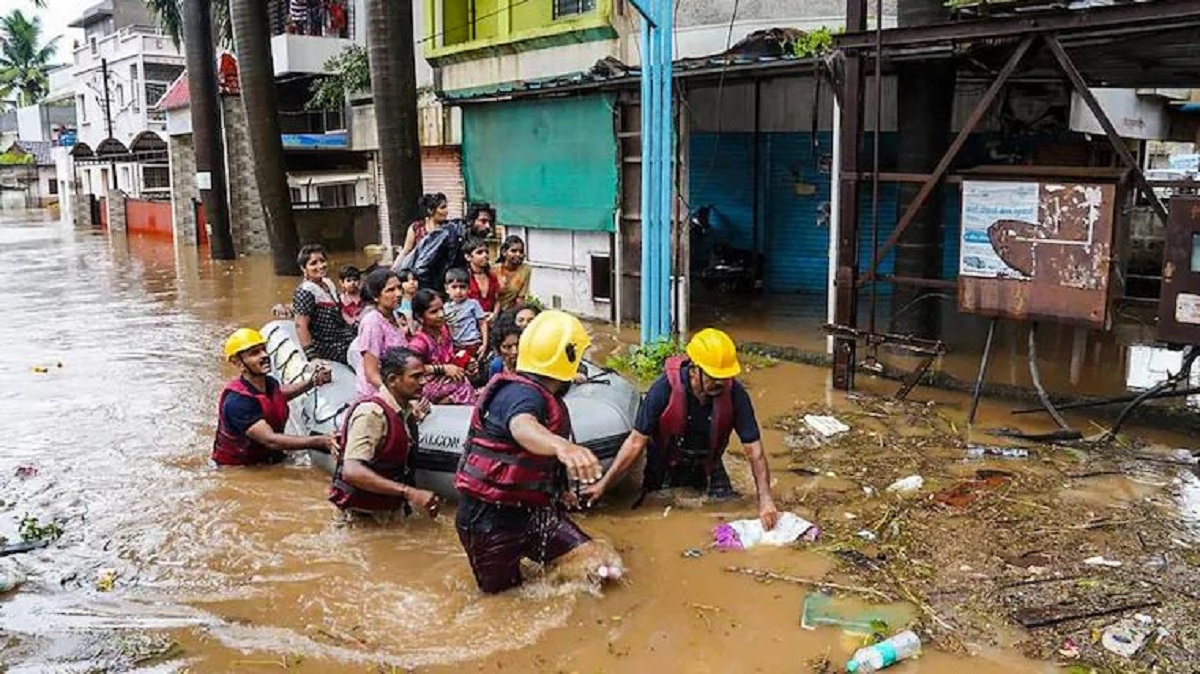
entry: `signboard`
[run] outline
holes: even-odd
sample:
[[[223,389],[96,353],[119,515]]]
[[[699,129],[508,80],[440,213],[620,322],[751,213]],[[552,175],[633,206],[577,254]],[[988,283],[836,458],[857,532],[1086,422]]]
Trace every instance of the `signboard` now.
[[[320,134],[282,134],[282,143],[285,148],[292,149],[345,149],[349,147],[349,138],[347,133],[343,132]]]
[[[1116,184],[1092,183],[965,180],[963,186],[959,273],[959,310],[964,312],[1023,320],[1045,320],[1108,328],[1112,264],[1112,238]]]

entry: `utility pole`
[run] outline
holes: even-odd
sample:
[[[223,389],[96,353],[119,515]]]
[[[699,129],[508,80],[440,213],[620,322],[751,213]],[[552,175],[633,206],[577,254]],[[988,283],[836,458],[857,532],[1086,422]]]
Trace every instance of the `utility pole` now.
[[[113,123],[111,111],[111,105],[109,81],[109,73],[107,59],[102,58],[101,62],[104,110],[107,136],[109,139],[113,138]],[[111,188],[115,191],[118,187],[116,171],[116,161],[110,161],[110,168]]]
[[[215,61],[215,53],[211,17],[211,0],[185,0],[182,9],[185,51],[189,85],[197,184],[207,223],[212,231],[209,240],[211,258],[221,260],[231,260],[236,258],[229,217],[225,156]]]

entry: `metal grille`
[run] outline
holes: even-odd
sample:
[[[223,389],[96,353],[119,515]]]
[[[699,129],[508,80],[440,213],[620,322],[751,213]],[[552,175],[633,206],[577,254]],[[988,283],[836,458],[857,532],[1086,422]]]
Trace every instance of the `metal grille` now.
[[[143,190],[170,189],[170,172],[168,166],[156,165],[145,165],[142,172]]]
[[[565,17],[570,17],[585,14],[594,11],[596,6],[595,0],[553,0],[553,18],[557,19]]]

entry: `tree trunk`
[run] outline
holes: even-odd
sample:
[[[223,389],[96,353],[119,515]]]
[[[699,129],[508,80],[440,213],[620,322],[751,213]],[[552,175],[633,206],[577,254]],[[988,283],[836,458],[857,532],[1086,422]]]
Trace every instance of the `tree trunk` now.
[[[392,244],[400,244],[404,239],[407,224],[416,218],[417,203],[422,193],[422,174],[418,128],[412,0],[367,0],[368,50],[379,147],[379,158],[384,178],[382,187],[386,195],[386,215],[391,230]]]
[[[950,60],[922,63],[897,67],[897,114],[902,132],[897,135],[897,171],[927,174],[932,171],[949,145],[955,84],[955,68]],[[939,187],[932,193],[896,246],[895,273],[899,276],[932,278],[941,274],[941,239],[943,219],[943,190]],[[931,338],[939,333],[938,308],[930,290],[908,286],[896,286],[894,299],[893,331]],[[948,19],[942,0],[900,0],[898,7],[898,24],[902,27],[937,23]],[[919,190],[918,184],[900,184],[898,198],[898,212],[903,214]]]
[[[299,275],[300,271],[296,263],[299,246],[298,235],[293,221],[279,120],[271,50],[267,3],[260,0],[230,0],[235,47],[238,59],[242,97],[254,159],[256,181],[262,203],[271,250],[274,270],[277,275]]]
[[[200,188],[200,196],[211,232],[209,239],[212,259],[230,260],[236,257],[230,226],[224,151],[223,132],[220,118],[210,0],[184,0],[182,15],[188,77],[197,176],[208,174],[209,189]]]

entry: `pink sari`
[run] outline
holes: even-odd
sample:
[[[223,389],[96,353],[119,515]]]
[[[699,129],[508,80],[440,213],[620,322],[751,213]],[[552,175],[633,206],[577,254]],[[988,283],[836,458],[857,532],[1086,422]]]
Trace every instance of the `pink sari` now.
[[[445,376],[435,376],[428,380],[423,389],[423,397],[435,404],[473,405],[476,400],[476,391],[467,379],[455,381]],[[423,329],[416,331],[408,342],[408,348],[424,357],[428,364],[450,364],[453,358],[454,347],[449,328],[444,325],[436,339]]]

